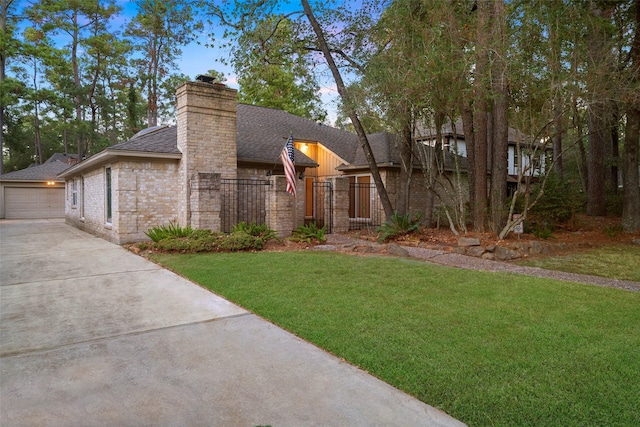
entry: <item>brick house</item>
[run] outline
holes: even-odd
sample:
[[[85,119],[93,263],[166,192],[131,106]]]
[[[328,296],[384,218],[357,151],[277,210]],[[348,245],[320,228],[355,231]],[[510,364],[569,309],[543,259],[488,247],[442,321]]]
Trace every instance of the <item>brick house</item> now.
[[[177,90],[177,125],[160,126],[143,130],[126,142],[112,146],[64,171],[59,176],[66,181],[65,222],[118,243],[146,240],[145,231],[152,227],[173,222],[198,228],[226,231],[241,220],[265,223],[284,237],[305,221],[321,222],[334,232],[346,231],[355,219],[364,219],[369,225],[379,225],[385,219],[376,194],[365,158],[354,134],[327,126],[278,110],[237,103],[237,92],[223,85],[197,81],[183,84]],[[370,135],[370,141],[391,199],[395,202],[400,163],[391,134]],[[294,138],[298,194],[295,198],[286,192],[286,182],[279,156],[289,135]],[[419,209],[423,198],[416,190],[412,209]]]

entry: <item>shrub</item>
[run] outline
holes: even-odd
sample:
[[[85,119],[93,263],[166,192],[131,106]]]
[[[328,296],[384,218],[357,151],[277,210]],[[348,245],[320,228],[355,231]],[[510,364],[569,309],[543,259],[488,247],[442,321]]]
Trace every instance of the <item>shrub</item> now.
[[[552,236],[553,230],[553,228],[550,223],[549,223],[545,221],[543,222],[535,225],[532,231],[535,237],[540,238],[545,240],[554,237]]]
[[[178,238],[189,237],[194,231],[190,226],[184,227],[170,221],[169,225],[163,226],[157,226],[150,229],[144,233],[154,242],[158,242],[165,239],[170,238]]]
[[[410,214],[401,215],[395,212],[390,219],[375,230],[380,233],[378,240],[380,241],[384,241],[410,233],[417,230],[420,226],[420,222],[422,218],[420,214],[417,214],[412,220]]]
[[[189,253],[202,252],[238,251],[249,250],[259,250],[263,248],[265,240],[259,237],[251,236],[244,232],[238,232],[227,235],[219,233],[214,233],[207,230],[206,234],[195,232],[190,237],[170,238],[164,239],[158,242],[154,243],[154,248],[161,251]]]
[[[614,224],[616,225],[605,226],[603,231],[607,236],[611,238],[619,236],[623,231],[623,227],[619,224]]]
[[[301,225],[294,230],[290,239],[291,241],[298,242],[305,242],[310,243],[314,240],[321,242],[326,241],[325,233],[326,229],[325,226],[318,228],[317,224],[313,223],[308,223],[310,224]]]
[[[265,224],[257,224],[253,221],[248,224],[243,221],[236,225],[233,230],[232,233],[243,232],[254,237],[258,237],[262,238],[265,242],[271,239],[277,238],[277,235],[275,231],[271,229]]]

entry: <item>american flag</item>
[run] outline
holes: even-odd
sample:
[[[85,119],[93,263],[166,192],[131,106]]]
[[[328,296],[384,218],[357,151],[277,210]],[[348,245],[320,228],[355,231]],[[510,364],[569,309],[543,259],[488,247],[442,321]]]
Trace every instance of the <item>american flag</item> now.
[[[293,137],[294,136],[290,135],[280,155],[284,168],[286,178],[287,182],[287,191],[295,197],[296,195],[296,173],[294,163],[293,141]]]

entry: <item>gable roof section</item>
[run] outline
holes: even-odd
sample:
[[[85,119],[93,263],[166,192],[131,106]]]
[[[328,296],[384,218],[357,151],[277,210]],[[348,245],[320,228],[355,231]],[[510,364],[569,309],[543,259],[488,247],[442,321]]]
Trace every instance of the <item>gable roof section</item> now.
[[[237,104],[238,159],[249,160],[276,160],[283,148],[288,137],[291,133],[295,141],[311,141],[320,143],[325,147],[340,157],[350,162],[354,160],[357,146],[357,140],[354,134],[321,124],[305,118],[299,117],[285,111],[245,104]],[[309,161],[315,164],[312,160],[297,150],[295,154],[297,165],[302,161]]]
[[[173,154],[181,154],[177,147],[177,130],[176,126],[169,126],[165,125],[147,129],[139,132],[127,141],[107,148],[107,150],[122,151],[126,151]]]
[[[0,181],[42,182],[47,181],[60,181],[60,179],[56,176],[72,166],[71,160],[75,160],[78,156],[73,154],[55,153],[44,163],[40,165],[34,165],[24,169],[7,173],[0,176]]]

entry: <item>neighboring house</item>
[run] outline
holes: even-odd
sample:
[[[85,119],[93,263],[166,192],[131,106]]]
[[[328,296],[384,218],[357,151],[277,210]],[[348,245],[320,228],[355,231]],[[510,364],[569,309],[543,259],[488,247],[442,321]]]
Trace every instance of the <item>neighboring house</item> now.
[[[0,218],[9,219],[63,218],[65,214],[65,182],[57,176],[77,161],[77,155],[56,153],[41,165],[34,165],[22,170],[15,171],[0,175]]]
[[[119,243],[143,240],[149,228],[171,222],[218,231],[229,231],[238,221],[253,221],[267,224],[282,236],[289,234],[297,225],[314,221],[334,231],[345,231],[357,223],[369,226],[379,225],[385,220],[367,163],[355,135],[277,110],[237,103],[236,91],[225,86],[198,81],[185,83],[177,89],[177,126],[160,126],[142,131],[128,141],[108,148],[61,173],[69,188],[78,188],[77,198],[67,197],[66,222]],[[384,133],[370,136],[371,145],[393,205],[396,201],[400,166],[392,136]],[[294,139],[298,195],[294,198],[285,191],[286,182],[279,156],[290,134]],[[412,209],[420,210],[427,193],[416,188],[412,194]]]
[[[509,128],[508,135],[508,150],[507,154],[508,166],[508,183],[512,184],[517,182],[519,173],[525,176],[538,176],[545,171],[546,153],[540,149],[540,145],[533,145],[525,135],[513,128]],[[467,153],[464,130],[460,119],[455,124],[455,132],[450,123],[443,126],[442,133],[442,149],[451,154],[457,154],[464,158],[467,158]],[[425,129],[417,128],[415,140],[429,146],[433,147],[436,139],[436,132],[432,129]],[[490,165],[488,167],[490,171]]]

